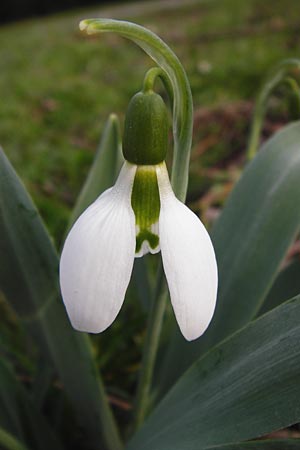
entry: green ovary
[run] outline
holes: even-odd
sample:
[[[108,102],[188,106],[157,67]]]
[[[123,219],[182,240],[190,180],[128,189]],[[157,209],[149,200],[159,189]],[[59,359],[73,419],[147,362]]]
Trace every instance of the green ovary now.
[[[141,250],[143,242],[147,241],[151,249],[156,249],[159,244],[159,236],[152,231],[152,226],[158,222],[160,210],[160,202],[156,171],[156,166],[138,166],[135,177],[132,191],[131,204],[135,215],[138,232],[136,239],[136,254]]]

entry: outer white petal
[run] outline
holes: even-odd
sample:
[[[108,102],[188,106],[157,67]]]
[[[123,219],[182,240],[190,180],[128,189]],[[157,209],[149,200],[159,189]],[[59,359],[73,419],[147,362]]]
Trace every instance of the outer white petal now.
[[[135,219],[131,204],[131,193],[136,167],[125,162],[114,187],[104,192],[78,219],[72,228],[65,242],[60,263],[60,280],[62,295],[69,317],[74,328],[81,331],[96,333],[103,331],[114,321],[122,305],[130,278],[134,261],[135,245]]]
[[[214,250],[209,236],[205,228],[197,216],[188,208],[176,198],[172,190],[165,165],[158,166],[157,172],[161,203],[159,225],[160,243],[164,268],[168,283],[172,304],[176,318],[182,333],[187,340],[193,340],[203,334],[210,322],[214,312],[217,293],[217,267]]]

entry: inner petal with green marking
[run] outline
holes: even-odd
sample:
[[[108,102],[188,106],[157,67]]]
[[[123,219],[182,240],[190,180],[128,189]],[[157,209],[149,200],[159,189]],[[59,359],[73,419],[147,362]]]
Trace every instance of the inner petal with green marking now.
[[[158,222],[160,210],[160,199],[155,165],[145,165],[143,166],[137,166],[132,192],[131,203],[136,219],[136,256],[139,257],[149,252],[156,253],[160,250],[158,228]]]

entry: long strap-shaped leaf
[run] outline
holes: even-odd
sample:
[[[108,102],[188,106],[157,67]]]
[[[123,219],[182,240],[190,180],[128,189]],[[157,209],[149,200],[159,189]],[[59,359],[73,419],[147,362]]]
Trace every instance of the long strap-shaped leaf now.
[[[82,212],[105,190],[112,186],[115,182],[122,164],[123,158],[121,148],[121,141],[119,121],[116,115],[111,114],[108,119],[104,128],[98,148],[92,165],[72,212],[69,222],[69,229]]]
[[[22,386],[17,380],[11,368],[0,361],[0,427],[17,437],[15,439],[0,429],[0,448],[3,448],[1,442],[7,443],[7,449],[9,445],[14,445],[16,449],[19,441],[23,444],[27,444],[33,450],[62,450],[62,446],[55,434],[39,411],[34,406],[31,400]]]
[[[300,439],[279,439],[277,440],[272,440],[250,441],[242,443],[232,444],[227,445],[223,446],[212,447],[208,447],[204,450],[299,450],[300,446]]]
[[[86,435],[86,439],[91,448],[99,449],[103,440],[114,449],[118,449],[120,445],[108,406],[101,381],[97,373],[91,354],[89,341],[85,335],[73,331],[69,323],[61,300],[58,293],[58,258],[51,241],[37,211],[22,184],[1,149],[0,156],[0,286],[8,300],[27,326],[30,331],[35,333],[37,345],[41,352],[46,352],[50,354],[72,404],[78,420]]]
[[[300,421],[299,399],[300,395],[300,320],[300,295],[248,325],[209,352],[195,363],[182,377],[152,414],[128,446],[128,450],[198,450],[255,438]]]
[[[133,23],[109,19],[88,19],[80,22],[80,28],[87,31],[88,34],[94,34],[102,32],[114,32],[133,41],[147,53],[164,71],[169,79],[173,89],[174,99],[173,124],[174,146],[174,153],[172,173],[172,184],[176,194],[179,199],[184,200],[186,195],[188,179],[189,161],[192,137],[193,117],[193,109],[191,92],[188,80],[185,72],[179,60],[173,52],[160,38],[150,31],[143,27]]]
[[[287,298],[292,298],[300,293],[300,259],[295,259],[279,273],[274,283],[261,308],[258,313],[260,315],[274,308],[282,303]]]
[[[23,445],[16,437],[12,435],[2,428],[0,428],[0,447],[4,450],[29,450],[27,446]]]
[[[217,257],[219,274],[219,288],[216,312],[209,328],[203,337],[192,343],[186,343],[176,328],[165,360],[164,368],[157,378],[160,390],[165,391],[198,356],[217,342],[245,324],[255,316],[263,302],[272,284],[280,265],[300,226],[300,210],[299,206],[300,190],[300,123],[296,122],[285,127],[266,143],[253,161],[248,166],[230,196],[219,219],[211,233]]]

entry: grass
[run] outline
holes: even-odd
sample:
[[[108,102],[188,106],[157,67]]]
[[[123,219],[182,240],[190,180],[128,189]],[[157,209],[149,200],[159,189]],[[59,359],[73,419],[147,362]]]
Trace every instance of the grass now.
[[[31,193],[57,242],[61,239],[70,211],[91,163],[105,120],[110,112],[115,112],[123,119],[124,111],[131,96],[140,89],[144,73],[151,63],[134,45],[112,35],[106,35],[101,38],[86,38],[78,32],[78,20],[83,17],[102,15],[100,11],[80,11],[7,25],[0,29],[0,90],[2,100],[0,104],[0,142]],[[238,2],[234,0],[204,0],[193,5],[160,11],[156,4],[152,12],[142,15],[143,8],[139,8],[139,16],[126,16],[126,7],[122,9],[122,18],[135,21],[154,30],[173,48],[185,66],[193,91],[195,108],[217,108],[243,100],[253,100],[266,72],[284,58],[297,56],[299,47],[298,19],[294,12],[297,7],[297,0],[273,0],[262,3],[257,0]],[[228,144],[219,142],[216,149],[210,149],[209,155],[193,159],[195,167],[216,163],[230,152]],[[195,134],[195,148],[206,131],[200,125]],[[216,121],[212,126],[219,130],[219,125]],[[193,185],[197,184],[197,177],[193,177]],[[110,13],[114,15],[112,6]]]

